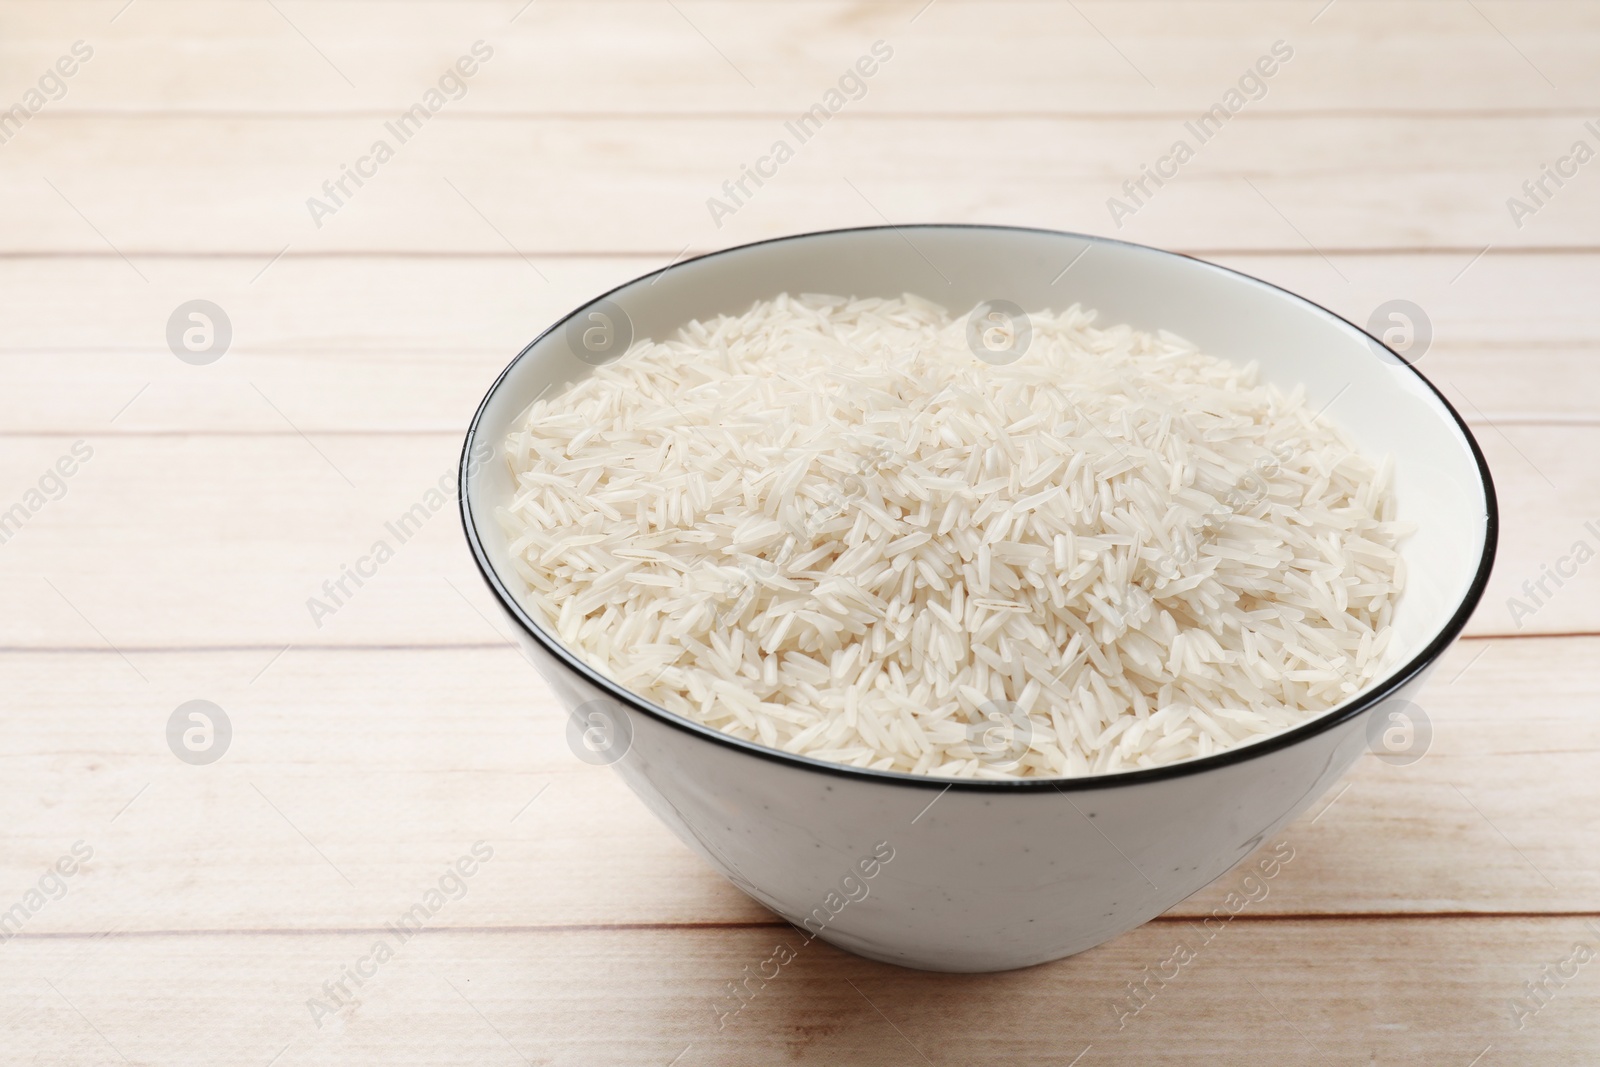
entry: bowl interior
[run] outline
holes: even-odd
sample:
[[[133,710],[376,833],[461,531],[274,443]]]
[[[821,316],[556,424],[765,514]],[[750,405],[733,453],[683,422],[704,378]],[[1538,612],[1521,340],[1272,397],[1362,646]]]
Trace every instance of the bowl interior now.
[[[915,226],[837,231],[776,240],[710,255],[628,283],[605,297],[631,320],[633,338],[665,338],[688,320],[744,312],[753,302],[786,292],[891,297],[914,292],[961,315],[984,300],[1008,300],[1027,310],[1062,309],[1074,303],[1098,310],[1102,326],[1125,322],[1145,330],[1165,329],[1187,338],[1212,355],[1240,363],[1257,361],[1265,378],[1287,389],[1302,383],[1312,407],[1325,409],[1370,456],[1393,456],[1399,518],[1416,523],[1416,532],[1401,545],[1408,583],[1395,615],[1396,641],[1388,666],[1369,690],[1412,663],[1453,623],[1487,563],[1492,489],[1475,447],[1456,416],[1419,374],[1359,329],[1301,298],[1248,277],[1187,257],[1099,238],[1042,231],[970,226]],[[509,471],[498,459],[507,430],[535,399],[593,371],[593,364],[576,356],[563,319],[522,352],[493,387],[473,425],[466,455],[491,445],[497,461],[466,466],[465,509],[498,585],[526,626],[543,629],[522,604],[522,585],[511,565],[494,509],[512,493]]]

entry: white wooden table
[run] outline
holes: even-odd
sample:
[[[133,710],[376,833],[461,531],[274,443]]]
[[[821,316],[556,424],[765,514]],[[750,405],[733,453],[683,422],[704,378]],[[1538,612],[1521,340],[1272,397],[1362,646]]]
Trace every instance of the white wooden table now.
[[[1592,1064],[1600,1059],[1600,962],[1578,963],[1574,943],[1600,948],[1600,562],[1584,562],[1529,613],[1509,603],[1582,543],[1600,549],[1600,287],[1600,162],[1560,164],[1577,140],[1599,149],[1600,7],[1575,0],[897,3],[510,0],[0,0],[0,107],[19,102],[0,152],[0,581],[0,1062],[87,1065],[973,1063]],[[1425,758],[1402,768],[1366,757],[1337,793],[1282,835],[1295,855],[1276,880],[1120,1030],[1112,1004],[1238,886],[1231,875],[1164,918],[1078,957],[1016,974],[947,977],[878,966],[815,943],[724,1030],[715,1025],[723,987],[794,934],[695,860],[608,772],[573,759],[554,700],[505,639],[447,508],[332,615],[314,622],[306,604],[451,468],[472,406],[509,356],[555,317],[607,287],[677,258],[770,235],[884,221],[994,221],[1103,233],[1195,253],[1279,283],[1362,323],[1386,300],[1414,302],[1432,325],[1421,367],[1464,412],[1491,461],[1504,509],[1500,563],[1483,606],[1421,700],[1435,733]],[[893,54],[768,183],[717,225],[707,205],[880,40]],[[1280,40],[1294,55],[1119,228],[1106,206]],[[493,855],[358,987],[344,977],[477,841]],[[192,766],[168,748],[168,717],[197,698],[224,708],[233,734],[219,761]],[[196,298],[224,309],[232,340],[215,362],[193,366],[168,349],[168,318]],[[492,51],[403,145],[386,129],[480,41]],[[370,172],[329,214],[306,206],[345,165]],[[1529,200],[1544,163],[1576,172]],[[1552,974],[1536,1013],[1524,985]],[[394,156],[361,163],[381,137]]]

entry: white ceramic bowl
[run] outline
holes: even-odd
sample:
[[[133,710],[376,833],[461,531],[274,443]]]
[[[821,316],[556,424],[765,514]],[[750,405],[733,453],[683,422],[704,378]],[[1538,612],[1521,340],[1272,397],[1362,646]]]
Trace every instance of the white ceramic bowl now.
[[[1080,952],[1157,916],[1226,872],[1313,803],[1353,764],[1390,708],[1404,707],[1466,622],[1489,577],[1496,541],[1496,502],[1484,459],[1458,415],[1418,372],[1356,327],[1292,293],[1205,262],[1137,245],[1065,233],[983,226],[915,226],[823,232],[731,248],[629,282],[556,324],[521,352],[490,389],[469,430],[461,468],[462,521],[479,569],[544,677],[573,714],[568,736],[589,742],[574,749],[596,762],[607,761],[680,838],[746,893],[810,933],[863,956],[918,968],[971,972],[1016,968]],[[473,461],[500,449],[508,428],[538,394],[589,373],[596,356],[579,357],[586,328],[591,348],[625,343],[629,318],[633,337],[663,338],[689,319],[733,313],[785,291],[890,297],[916,292],[960,314],[985,300],[1006,299],[1026,309],[1091,306],[1108,322],[1172,330],[1223,359],[1259,362],[1266,378],[1286,387],[1298,383],[1372,455],[1393,454],[1400,516],[1418,525],[1402,546],[1409,582],[1395,617],[1400,654],[1389,671],[1359,695],[1298,728],[1213,756],[1147,770],[1065,780],[960,781],[855,769],[779,752],[722,734],[649,703],[597,673],[560,644],[527,610],[494,511],[512,489],[506,463]]]

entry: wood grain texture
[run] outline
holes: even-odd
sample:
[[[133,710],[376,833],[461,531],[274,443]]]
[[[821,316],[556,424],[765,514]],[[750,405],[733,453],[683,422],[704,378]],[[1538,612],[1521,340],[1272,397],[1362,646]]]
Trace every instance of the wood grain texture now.
[[[0,574],[18,611],[0,616],[0,647],[180,647],[482,643],[502,637],[501,623],[464,546],[451,488],[461,445],[458,433],[301,435],[296,397],[264,377],[233,384],[234,403],[259,403],[258,418],[276,415],[282,424],[272,433],[48,436],[11,438],[0,456],[0,477],[11,502],[21,500],[79,440],[95,454],[68,480],[61,499],[45,502],[0,549]],[[1580,542],[1600,543],[1588,525],[1600,516],[1600,473],[1588,459],[1600,445],[1600,425],[1483,426],[1478,435],[1498,482],[1502,520],[1498,564],[1469,632],[1477,635],[1600,632],[1600,567],[1582,566],[1558,587],[1542,577]],[[335,594],[323,588],[362,558],[377,553],[381,541],[393,554],[369,580]],[[1529,597],[1522,584],[1543,579],[1545,596]],[[400,518],[420,504],[427,518],[403,525]],[[313,597],[337,610],[331,615],[312,612]]]
[[[148,253],[246,251],[268,258],[288,246],[298,251],[469,252],[608,252],[730,245],[810,229],[957,219],[1101,233],[1167,246],[1242,249],[1451,248],[1470,256],[1488,244],[1593,249],[1600,205],[1571,187],[1517,227],[1504,202],[1585,131],[1578,117],[1238,116],[1130,218],[1112,219],[1110,197],[1134,204],[1122,187],[1187,133],[1172,116],[1119,118],[905,117],[886,123],[842,111],[803,145],[777,117],[487,117],[443,111],[402,144],[378,117],[315,115],[226,119],[158,114],[115,118],[44,111],[6,144],[0,190],[16,220],[0,234],[0,252],[119,250],[135,261]],[[722,187],[784,139],[796,153],[730,217],[713,216],[707,200],[731,197]],[[396,152],[362,187],[347,183],[336,214],[313,216],[308,199],[334,202],[322,187],[368,156],[380,139]],[[1353,144],[1382,167],[1352,165]]]
[[[1205,946],[1191,924],[1154,923],[1072,959],[999,976],[938,975],[874,964],[801,939],[788,929],[634,930],[424,934],[406,943],[358,990],[339,1014],[314,1023],[308,1001],[373,949],[378,933],[287,937],[249,933],[13,942],[0,993],[14,1008],[0,1023],[6,1048],[61,1064],[121,1062],[206,1065],[387,1063],[743,1065],[753,1063],[937,1065],[992,1062],[1060,1067],[1071,1062],[1338,1064],[1495,1062],[1586,1066],[1600,1049],[1592,1022],[1600,997],[1591,962],[1519,1031],[1507,1005],[1544,966],[1570,957],[1574,943],[1600,940],[1581,919],[1256,922],[1237,918]],[[1129,984],[1157,970],[1186,941],[1196,955],[1135,1015],[1120,1017]],[[718,1028],[735,1001],[726,987],[771,957],[782,944],[795,958]]]
[[[0,549],[0,911],[18,902],[77,841],[94,854],[0,951],[0,1044],[6,1064],[959,1064],[1574,1064],[1596,1062],[1600,975],[1589,963],[1519,1018],[1513,1000],[1600,935],[1596,755],[1600,748],[1600,572],[1588,565],[1523,619],[1507,603],[1600,523],[1599,204],[1588,167],[1518,225],[1505,201],[1587,132],[1600,82],[1600,7],[1578,0],[933,1],[272,0],[0,0],[0,108],[18,100],[77,39],[95,49],[61,94],[0,143],[0,514],[81,439],[94,454]],[[1104,233],[1190,252],[1285,286],[1360,324],[1394,298],[1422,307],[1433,338],[1419,365],[1470,422],[1494,470],[1504,519],[1500,559],[1484,604],[1418,700],[1434,731],[1426,757],[1402,768],[1365,756],[1340,786],[1282,834],[1296,857],[1212,942],[1196,924],[1239,885],[1231,873],[1160,919],[1081,956],[1009,975],[943,977],[875,965],[801,938],[705,867],[606,771],[575,760],[554,698],[511,646],[444,507],[320,629],[304,603],[453,468],[463,426],[494,373],[543,327],[602,290],[683,257],[803,229],[928,220],[1014,223]],[[720,228],[705,205],[878,39],[895,50],[865,89]],[[495,849],[465,893],[318,1027],[307,1004],[478,840]],[[305,205],[479,38],[495,52],[454,99],[319,228]],[[1119,228],[1106,205],[1280,38],[1295,50],[1267,87]],[[236,730],[228,755],[208,768],[179,763],[163,737],[173,707],[199,697],[224,706]],[[235,330],[229,354],[206,368],[173,359],[163,336],[175,306],[198,297],[220,303]],[[727,987],[782,941],[799,954],[735,1016]],[[1131,1015],[1128,986],[1162,970],[1181,942],[1197,956]]]
[[[487,385],[515,352],[555,320],[600,292],[671,262],[667,255],[538,258],[546,283],[515,255],[464,258],[302,257],[292,252],[273,263],[270,257],[140,259],[148,284],[114,256],[0,258],[0,287],[12,297],[0,339],[0,426],[5,433],[282,432],[288,428],[248,383],[278,401],[308,435],[359,431],[460,433]],[[1590,310],[1591,295],[1600,285],[1600,254],[1521,254],[1493,251],[1476,262],[1458,254],[1334,255],[1336,271],[1314,254],[1206,254],[1206,258],[1291,289],[1364,326],[1387,300],[1406,299],[1424,309],[1433,341],[1417,365],[1443,387],[1470,397],[1470,406],[1451,396],[1473,422],[1600,421],[1600,324]],[[221,305],[230,318],[234,340],[225,358],[198,368],[177,361],[165,346],[166,321],[180,303],[202,296]]]
[[[612,772],[580,763],[568,748],[565,716],[533,670],[511,649],[314,650],[205,652],[29,653],[0,655],[6,687],[30,713],[5,723],[0,738],[7,759],[0,804],[10,814],[9,847],[0,861],[0,885],[25,885],[81,837],[97,854],[67,897],[29,922],[28,933],[239,929],[326,930],[378,928],[436,879],[442,866],[480,839],[496,849],[485,876],[439,923],[459,927],[769,923],[776,920],[706,868],[637,802]],[[1418,700],[1434,733],[1425,757],[1406,767],[1365,756],[1344,785],[1280,835],[1296,852],[1251,916],[1600,912],[1600,829],[1581,815],[1600,806],[1600,784],[1585,772],[1600,750],[1600,685],[1589,666],[1600,653],[1600,638],[1470,641],[1452,650]],[[223,762],[202,769],[182,765],[166,750],[163,729],[172,708],[195,697],[216,701],[233,722],[234,741]],[[1231,874],[1174,910],[1174,916],[1205,916],[1239,885]]]
[[[1294,56],[1254,106],[1264,111],[1565,111],[1600,87],[1600,75],[1589,61],[1600,41],[1600,19],[1583,0],[1543,0],[1535,5],[1484,0],[1481,16],[1468,5],[1427,0],[1343,0],[1318,16],[1324,0],[1234,0],[1156,4],[1082,0],[1077,4],[893,0],[859,3],[818,0],[773,4],[695,0],[673,7],[648,0],[594,3],[587,0],[439,0],[384,4],[280,0],[281,15],[268,5],[146,0],[114,22],[99,0],[10,0],[0,12],[0,62],[21,82],[79,36],[96,46],[96,56],[57,107],[63,110],[263,113],[387,111],[410,103],[477,38],[497,51],[455,106],[472,113],[787,113],[808,108],[875,39],[891,43],[896,55],[854,107],[865,113],[1192,113],[1212,103],[1279,38],[1293,46]]]

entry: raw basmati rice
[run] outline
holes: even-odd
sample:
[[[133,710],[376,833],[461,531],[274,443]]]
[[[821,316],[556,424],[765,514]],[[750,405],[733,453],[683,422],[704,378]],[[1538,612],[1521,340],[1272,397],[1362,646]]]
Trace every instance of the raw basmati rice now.
[[[638,341],[624,357],[531,406],[504,442],[517,491],[499,512],[530,608],[564,644],[621,685],[677,714],[763,745],[848,765],[953,777],[1085,776],[1197,758],[1290,728],[1356,693],[1388,662],[1393,609],[1404,579],[1388,462],[1373,464],[1303,400],[1170,334],[1097,326],[1091,310],[1030,313],[1031,341],[1020,360],[1000,367],[975,358],[961,318],[922,298],[874,299],[782,295],[740,315],[690,323],[666,342]]]

